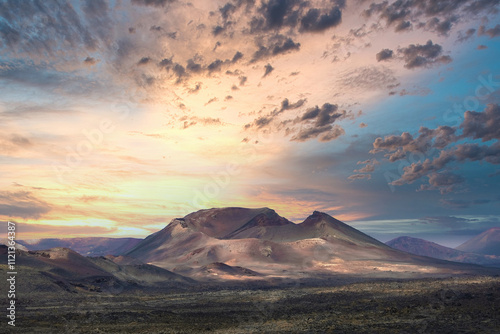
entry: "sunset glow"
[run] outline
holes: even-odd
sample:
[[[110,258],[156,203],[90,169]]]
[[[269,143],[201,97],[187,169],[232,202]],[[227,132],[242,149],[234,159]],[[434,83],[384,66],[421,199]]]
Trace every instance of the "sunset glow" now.
[[[300,222],[315,210],[325,212],[385,241],[402,231],[416,236],[426,233],[430,241],[448,234],[450,245],[499,224],[500,149],[499,144],[500,35],[498,1],[444,1],[441,8],[414,2],[393,3],[368,1],[182,1],[158,0],[65,2],[58,7],[26,1],[1,2],[0,27],[0,221],[18,221],[20,239],[51,237],[104,236],[144,237],[164,227],[170,220],[200,209],[216,207],[270,207],[293,222]]]

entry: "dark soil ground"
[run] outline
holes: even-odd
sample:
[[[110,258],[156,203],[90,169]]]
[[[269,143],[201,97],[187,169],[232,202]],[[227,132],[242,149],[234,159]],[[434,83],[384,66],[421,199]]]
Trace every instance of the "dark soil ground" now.
[[[205,290],[190,292],[146,291],[137,290],[131,291],[62,293],[33,293],[21,296],[18,300],[16,328],[7,327],[5,315],[0,330],[9,333],[167,333],[408,333],[500,333],[500,277],[463,277],[459,278],[366,282],[326,287],[310,287],[298,286],[287,288]]]

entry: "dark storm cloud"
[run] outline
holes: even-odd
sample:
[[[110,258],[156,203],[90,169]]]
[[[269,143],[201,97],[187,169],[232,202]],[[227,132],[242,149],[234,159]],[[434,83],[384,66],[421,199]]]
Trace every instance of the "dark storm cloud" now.
[[[451,58],[448,56],[442,56],[442,47],[438,44],[434,44],[430,39],[426,44],[422,45],[418,44],[412,44],[405,48],[398,49],[398,53],[401,55],[405,62],[405,68],[412,69],[422,67],[429,67],[436,64],[442,64],[451,62]]]
[[[3,215],[11,217],[28,219],[27,218],[39,219],[44,214],[50,211],[51,209],[50,205],[44,201],[38,198],[33,194],[31,192],[23,191],[16,192],[0,191],[0,211]]]
[[[137,5],[147,6],[160,7],[165,7],[167,4],[175,2],[177,0],[132,0],[132,4]]]
[[[393,51],[389,49],[383,49],[378,53],[376,54],[376,58],[378,62],[385,60],[391,59],[393,56]]]
[[[488,29],[484,26],[480,26],[478,33],[479,36],[486,35],[487,35],[491,38],[497,37],[500,36],[500,24],[498,24],[493,28]]]

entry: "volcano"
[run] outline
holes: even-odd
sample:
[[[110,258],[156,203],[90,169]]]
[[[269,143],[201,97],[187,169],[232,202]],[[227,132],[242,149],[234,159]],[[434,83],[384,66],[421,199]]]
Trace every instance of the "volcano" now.
[[[325,213],[315,211],[301,223],[295,224],[268,208],[252,209],[231,207],[226,208],[201,210],[173,220],[163,229],[146,238],[124,255],[189,277],[194,272],[198,280],[203,273],[225,272],[224,277],[234,277],[252,279],[262,276],[288,278],[320,277],[339,274],[381,277],[414,277],[420,275],[446,275],[476,270],[482,267],[470,266],[411,254],[394,249],[336,219]]]

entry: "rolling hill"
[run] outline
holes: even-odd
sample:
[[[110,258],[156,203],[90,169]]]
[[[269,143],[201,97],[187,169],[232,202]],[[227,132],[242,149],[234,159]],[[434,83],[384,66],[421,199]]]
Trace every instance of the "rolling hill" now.
[[[68,248],[84,256],[92,256],[119,255],[125,253],[139,243],[143,239],[133,238],[117,238],[95,237],[86,237],[82,238],[54,238],[38,239],[16,240],[16,248],[27,251],[32,251],[56,248]],[[6,240],[0,240],[0,244],[6,244]]]
[[[491,266],[500,267],[500,256],[477,254],[461,251],[456,249],[450,248],[428,241],[422,239],[405,236],[402,236],[386,242],[387,245],[393,248],[413,254],[417,255],[430,257],[450,261],[465,263],[477,264],[487,266]]]

